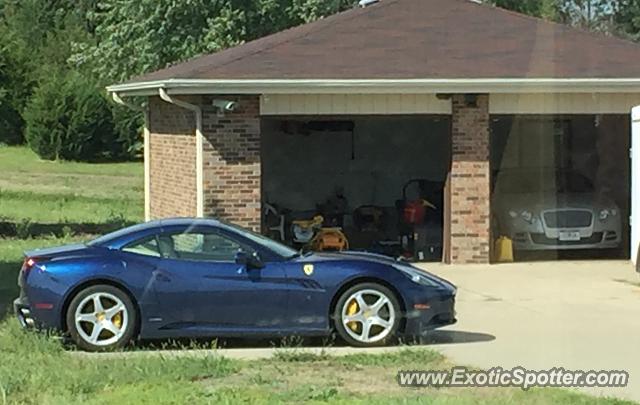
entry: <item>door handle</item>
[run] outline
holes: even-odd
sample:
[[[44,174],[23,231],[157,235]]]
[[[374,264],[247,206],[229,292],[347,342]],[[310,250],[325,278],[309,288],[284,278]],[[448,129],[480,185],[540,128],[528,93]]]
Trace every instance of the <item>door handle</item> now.
[[[153,274],[156,280],[160,282],[170,282],[171,280],[171,278],[163,273],[162,271],[158,270],[154,270]]]

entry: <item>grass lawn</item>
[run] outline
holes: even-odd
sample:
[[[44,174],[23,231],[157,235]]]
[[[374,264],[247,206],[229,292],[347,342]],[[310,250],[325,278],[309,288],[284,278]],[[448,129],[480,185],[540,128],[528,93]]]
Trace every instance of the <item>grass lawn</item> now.
[[[142,220],[144,215],[143,198],[144,194],[143,175],[143,164],[139,162],[92,164],[73,162],[59,162],[41,161],[29,148],[0,146],[0,220],[19,222],[72,224],[93,223],[101,224],[116,221],[138,222]]]
[[[0,403],[49,404],[117,404],[124,403],[153,404],[208,403],[213,404],[332,403],[366,404],[525,404],[624,404],[628,402],[611,399],[600,399],[559,389],[534,389],[527,391],[516,389],[422,388],[418,389],[400,388],[394,379],[399,369],[448,369],[452,365],[437,352],[421,349],[408,349],[391,354],[336,357],[277,351],[271,360],[241,361],[225,359],[212,350],[210,355],[203,357],[173,357],[156,355],[107,358],[101,358],[65,351],[58,341],[40,334],[23,332],[13,319],[0,325]]]

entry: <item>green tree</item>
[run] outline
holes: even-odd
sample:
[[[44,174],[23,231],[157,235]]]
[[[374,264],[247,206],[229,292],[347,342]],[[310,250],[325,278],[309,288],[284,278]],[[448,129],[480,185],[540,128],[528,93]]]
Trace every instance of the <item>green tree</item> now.
[[[635,41],[640,41],[640,3],[636,0],[619,0],[614,5],[613,21],[614,21],[616,33],[629,38]]]
[[[613,14],[616,2],[613,0],[562,0],[560,7],[561,20],[566,23],[588,30],[609,33],[615,32],[615,28],[613,20]]]
[[[0,25],[0,144],[19,144],[23,142],[23,136],[24,122],[22,116],[22,111],[27,102],[31,87],[29,70],[26,66],[28,62],[28,55],[22,51],[20,44],[4,26]]]
[[[525,14],[550,20],[556,20],[559,18],[560,8],[560,0],[489,0],[489,3],[502,8]]]
[[[39,80],[50,75],[52,71],[68,70],[67,61],[71,52],[70,44],[74,41],[88,41],[88,24],[85,16],[95,0],[0,0],[0,94],[0,142],[12,144],[23,142],[24,122],[23,112],[32,93]]]
[[[26,124],[26,137],[29,145],[41,158],[51,160],[63,159],[68,160],[91,161],[119,156],[122,152],[122,146],[118,141],[113,126],[113,119],[111,107],[98,89],[95,83],[77,73],[63,74],[54,73],[40,84],[31,99],[24,113]]]
[[[354,0],[142,0],[104,0],[98,4],[97,9],[92,13],[91,23],[95,28],[95,40],[76,42],[71,62],[93,72],[104,82],[116,82],[206,53],[213,52],[299,24],[319,18],[353,6]]]

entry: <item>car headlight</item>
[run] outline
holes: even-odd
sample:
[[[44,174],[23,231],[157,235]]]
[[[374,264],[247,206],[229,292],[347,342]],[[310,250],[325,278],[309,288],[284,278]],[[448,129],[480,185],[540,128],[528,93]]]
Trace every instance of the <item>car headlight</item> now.
[[[411,267],[404,265],[394,264],[393,267],[404,274],[414,282],[425,286],[434,287],[440,287],[440,285],[425,275],[416,270]]]
[[[533,223],[535,219],[533,214],[531,211],[525,210],[519,212],[515,210],[510,210],[509,212],[509,216],[513,219],[515,219],[519,217],[523,219],[525,221],[531,224]]]
[[[616,216],[617,214],[617,210],[615,209],[604,209],[600,211],[599,216],[600,220],[604,221],[605,220],[611,216]]]

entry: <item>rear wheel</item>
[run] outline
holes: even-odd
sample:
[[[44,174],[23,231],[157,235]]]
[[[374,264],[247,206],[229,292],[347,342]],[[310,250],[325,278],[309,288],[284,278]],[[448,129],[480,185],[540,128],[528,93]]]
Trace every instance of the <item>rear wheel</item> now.
[[[130,342],[134,335],[137,322],[137,316],[134,305],[128,295],[118,288],[108,285],[96,285],[85,289],[78,293],[71,301],[66,316],[68,331],[74,341],[80,348],[90,351],[105,351],[123,347]]]
[[[336,305],[334,317],[337,333],[350,345],[363,347],[382,346],[388,344],[396,335],[399,326],[401,315],[400,307],[394,294],[387,288],[375,283],[363,283],[351,287],[341,295]]]

